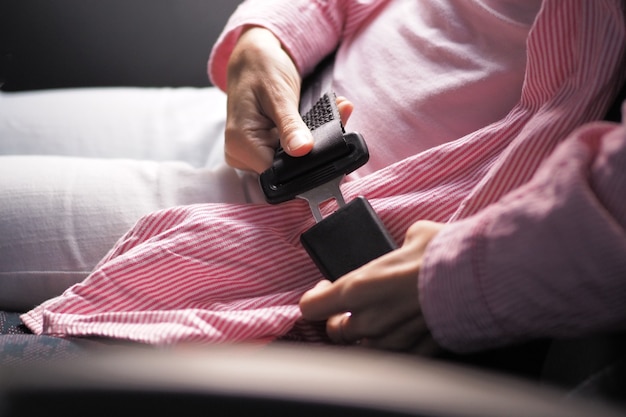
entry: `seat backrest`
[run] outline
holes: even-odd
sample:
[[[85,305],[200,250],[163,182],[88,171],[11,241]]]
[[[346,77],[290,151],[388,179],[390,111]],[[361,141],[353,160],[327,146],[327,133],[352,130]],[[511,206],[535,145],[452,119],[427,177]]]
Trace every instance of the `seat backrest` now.
[[[228,19],[241,0],[105,0],[4,0],[0,8],[0,82],[3,91],[13,91],[48,88],[107,86],[209,86],[206,66],[211,48]]]

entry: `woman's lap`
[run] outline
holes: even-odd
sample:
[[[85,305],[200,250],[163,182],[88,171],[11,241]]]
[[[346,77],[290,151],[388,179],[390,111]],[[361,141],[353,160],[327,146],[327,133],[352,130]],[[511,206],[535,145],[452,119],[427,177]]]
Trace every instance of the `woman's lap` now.
[[[249,195],[239,174],[224,164],[222,143],[225,103],[222,92],[209,88],[205,89],[100,89],[0,94],[0,203],[2,207],[0,221],[0,309],[23,310],[61,293],[67,287],[82,280],[125,232],[143,215],[170,206],[214,202],[246,203]]]

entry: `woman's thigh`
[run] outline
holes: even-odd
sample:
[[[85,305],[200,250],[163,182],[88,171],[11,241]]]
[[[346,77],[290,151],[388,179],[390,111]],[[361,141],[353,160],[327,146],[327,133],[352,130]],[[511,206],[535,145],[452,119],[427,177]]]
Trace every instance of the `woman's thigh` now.
[[[0,164],[0,309],[24,309],[60,293],[69,286],[84,279],[95,265],[134,224],[142,215],[171,206],[215,202],[243,203],[247,201],[241,179],[235,170],[224,165],[212,169],[191,167],[187,163],[44,156],[1,156]]]
[[[242,203],[249,201],[254,184],[223,164],[223,132],[225,116],[225,95],[217,89],[172,89],[112,88],[42,91],[19,93],[0,93],[0,308],[23,310],[60,293],[72,284],[81,281],[124,233],[143,215],[170,206],[212,202]]]

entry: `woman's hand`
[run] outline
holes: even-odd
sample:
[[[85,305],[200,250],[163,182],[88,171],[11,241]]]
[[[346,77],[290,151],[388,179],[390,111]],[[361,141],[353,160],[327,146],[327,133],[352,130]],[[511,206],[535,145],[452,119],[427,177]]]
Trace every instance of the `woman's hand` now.
[[[242,33],[229,59],[227,87],[227,114],[225,140],[225,154],[227,163],[236,168],[253,171],[260,173],[271,166],[275,150],[280,143],[288,154],[295,156],[306,155],[313,147],[313,137],[300,116],[298,106],[300,96],[301,78],[296,66],[279,41],[269,30],[258,27],[250,27]]]
[[[259,27],[249,27],[241,34],[228,62],[227,93],[227,114],[225,136],[225,157],[228,164],[236,168],[260,173],[271,166],[276,148],[280,144],[290,156],[304,156],[313,148],[313,138],[299,112],[301,77],[292,59],[282,47],[279,41],[269,30]],[[352,103],[340,97],[337,102],[344,125],[352,111]]]
[[[413,351],[424,354],[434,354],[438,349],[427,327],[421,312],[418,293],[418,275],[422,265],[426,247],[444,225],[428,221],[418,221],[411,226],[407,232],[403,245],[398,249],[380,257],[342,277],[334,283],[322,281],[315,287],[304,294],[300,301],[300,307],[304,318],[313,321],[327,320],[327,333],[333,342],[346,344],[355,343],[368,347],[399,351]]]

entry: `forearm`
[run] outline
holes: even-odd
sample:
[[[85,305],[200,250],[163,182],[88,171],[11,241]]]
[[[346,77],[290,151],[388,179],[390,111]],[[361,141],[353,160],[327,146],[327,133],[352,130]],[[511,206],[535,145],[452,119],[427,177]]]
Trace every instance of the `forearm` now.
[[[624,128],[610,127],[606,124],[596,124],[580,130],[566,141],[542,167],[532,181],[471,218],[448,225],[429,245],[424,266],[419,280],[421,304],[429,327],[440,344],[454,351],[474,351],[541,337],[567,337],[584,335],[599,331],[621,330],[626,322],[626,282],[623,278],[626,274],[626,173],[626,136]]]

